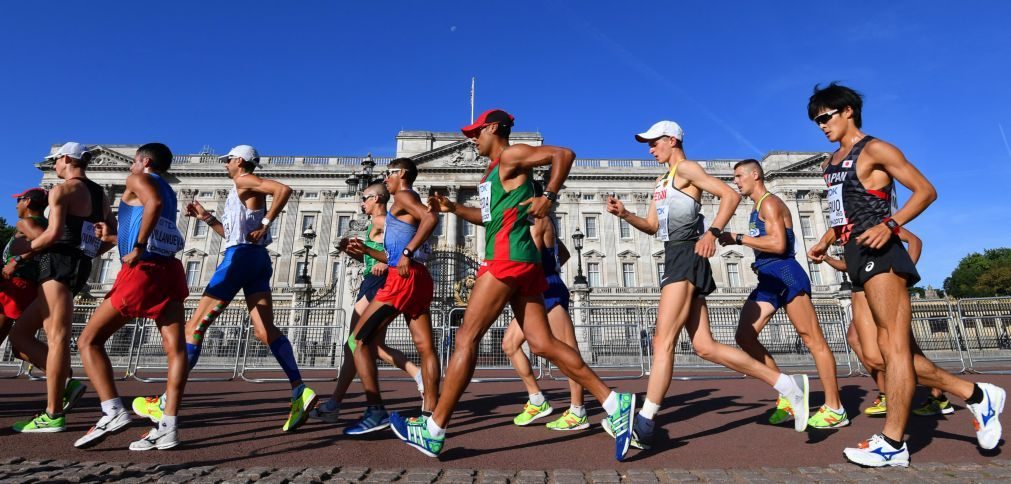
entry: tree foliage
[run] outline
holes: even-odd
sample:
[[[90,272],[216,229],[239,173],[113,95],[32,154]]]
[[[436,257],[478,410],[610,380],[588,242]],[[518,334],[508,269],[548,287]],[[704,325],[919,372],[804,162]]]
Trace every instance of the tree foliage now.
[[[982,254],[973,252],[962,259],[949,277],[945,279],[944,284],[945,293],[956,298],[971,297],[986,297],[1002,295],[1011,295],[1011,248],[986,249]]]
[[[10,238],[14,235],[15,227],[11,225],[8,225],[6,219],[0,216],[0,248],[5,247]]]

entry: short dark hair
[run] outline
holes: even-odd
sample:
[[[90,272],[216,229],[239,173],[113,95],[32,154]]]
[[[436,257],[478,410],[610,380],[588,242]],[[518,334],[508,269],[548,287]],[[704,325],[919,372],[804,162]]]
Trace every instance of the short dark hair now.
[[[504,139],[508,140],[511,134],[512,124],[507,124],[503,122],[498,122],[495,132],[496,135]]]
[[[378,197],[377,201],[384,204],[388,202],[390,195],[389,191],[384,183],[380,181],[381,182],[375,182],[366,187],[366,190],[371,189],[377,192]]]
[[[400,168],[404,169],[402,176],[403,180],[409,183],[413,183],[418,174],[417,166],[414,161],[409,158],[396,158],[389,163],[389,168]]]
[[[853,112],[853,119],[857,128],[862,127],[862,120],[861,113],[863,101],[863,96],[858,92],[848,87],[841,85],[834,81],[822,89],[817,83],[814,87],[814,91],[809,100],[808,111],[809,119],[813,120],[822,109],[834,110],[844,110],[847,106],[852,108]]]
[[[765,181],[764,170],[759,161],[755,159],[746,159],[738,162],[733,166],[734,171],[739,167],[744,167],[749,166],[753,167],[753,170],[757,172],[759,176],[758,179]]]
[[[173,155],[171,151],[165,144],[159,143],[148,143],[143,145],[137,150],[137,154],[142,157],[146,157],[152,159],[152,166],[156,171],[166,172],[170,169],[172,161]]]

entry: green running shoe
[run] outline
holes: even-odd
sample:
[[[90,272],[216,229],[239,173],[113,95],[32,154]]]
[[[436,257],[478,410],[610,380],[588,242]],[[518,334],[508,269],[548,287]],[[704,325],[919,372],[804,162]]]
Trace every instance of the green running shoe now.
[[[586,415],[579,417],[575,415],[568,410],[566,410],[559,418],[546,424],[546,427],[552,430],[565,431],[570,431],[586,429],[590,426],[588,419]]]
[[[45,433],[60,432],[64,431],[66,427],[65,416],[62,415],[54,418],[49,416],[46,411],[28,420],[16,422],[12,427],[14,431],[25,433]]]
[[[315,406],[318,398],[314,391],[304,385],[298,397],[292,399],[289,416],[281,431],[290,432],[294,431],[305,422],[309,415],[309,413]]]
[[[75,407],[78,402],[88,387],[76,379],[70,378],[67,382],[63,396],[63,411],[64,413],[68,412]]]
[[[515,417],[513,421],[515,425],[522,426],[528,425],[537,419],[551,414],[553,409],[546,400],[541,406],[536,406],[528,401],[525,405],[523,411]]]
[[[164,414],[164,395],[156,397],[136,397],[132,402],[132,409],[137,415],[142,417],[147,418],[156,423],[160,422]]]
[[[886,398],[884,394],[879,394],[878,398],[874,401],[873,405],[865,409],[864,413],[869,416],[883,416],[887,414],[887,403]]]
[[[782,395],[780,395],[777,401],[776,408],[770,416],[768,422],[773,425],[778,425],[789,420],[789,419],[793,417],[793,412],[788,399]]]
[[[918,416],[932,416],[953,414],[955,410],[954,408],[947,399],[941,400],[931,395],[922,405],[922,406],[913,410],[913,413]]]
[[[438,457],[444,446],[446,436],[434,437],[428,432],[428,417],[422,416],[415,418],[406,419],[397,412],[391,412],[389,418],[390,424],[398,438],[426,455],[430,457]]]
[[[823,404],[816,413],[809,418],[808,422],[808,426],[817,429],[827,429],[843,427],[849,425],[848,417],[844,409],[842,413],[837,413]]]

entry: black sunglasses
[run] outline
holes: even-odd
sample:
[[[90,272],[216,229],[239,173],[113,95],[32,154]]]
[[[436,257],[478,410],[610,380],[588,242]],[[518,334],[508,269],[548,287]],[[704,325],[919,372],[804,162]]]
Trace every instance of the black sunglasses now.
[[[816,124],[820,125],[828,123],[834,115],[839,113],[839,109],[834,109],[824,113],[813,118],[813,120]]]
[[[371,194],[373,195],[369,195],[361,197],[361,198],[362,204],[371,198],[375,198],[378,199],[379,196],[375,194]]]

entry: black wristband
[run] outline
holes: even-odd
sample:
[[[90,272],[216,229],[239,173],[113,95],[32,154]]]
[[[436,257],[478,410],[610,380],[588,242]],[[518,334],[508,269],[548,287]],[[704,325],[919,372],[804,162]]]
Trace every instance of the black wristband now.
[[[402,256],[409,258],[407,259],[412,259],[414,254],[414,251],[410,249],[405,247],[402,253]]]
[[[744,234],[740,233],[737,233],[735,239],[737,245],[743,245],[743,240]]]
[[[137,249],[146,250],[148,243],[146,242],[141,242],[137,241],[133,246],[134,249]]]
[[[545,190],[542,195],[550,201],[553,202],[557,201],[557,193]]]
[[[709,227],[709,232],[718,238],[722,233],[722,230],[718,229],[714,227]]]

